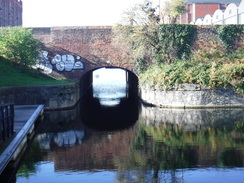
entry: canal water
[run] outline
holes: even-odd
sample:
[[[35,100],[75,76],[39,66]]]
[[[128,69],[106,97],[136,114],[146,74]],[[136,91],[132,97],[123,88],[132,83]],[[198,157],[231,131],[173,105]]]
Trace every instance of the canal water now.
[[[95,73],[93,80],[94,84],[78,105],[73,109],[58,111],[46,111],[43,122],[39,125],[35,137],[16,174],[16,183],[78,183],[82,182],[89,183],[181,183],[195,182],[211,183],[232,182],[239,183],[244,181],[244,109],[166,109],[141,105],[139,98],[129,88],[126,82],[116,78],[117,82],[111,81],[111,77],[104,77],[110,80],[110,87],[102,86],[100,73]],[[127,77],[121,73],[122,79]],[[120,83],[119,87],[114,83]]]
[[[118,130],[98,130],[88,127],[82,122],[78,106],[77,109],[62,111],[45,112],[45,120],[39,127],[35,138],[17,174],[17,183],[44,183],[92,182],[117,183],[166,182],[170,182],[174,183],[183,182],[243,182],[244,178],[244,113],[243,109],[227,109],[195,110],[173,109],[147,108],[142,108],[138,120],[134,125]]]

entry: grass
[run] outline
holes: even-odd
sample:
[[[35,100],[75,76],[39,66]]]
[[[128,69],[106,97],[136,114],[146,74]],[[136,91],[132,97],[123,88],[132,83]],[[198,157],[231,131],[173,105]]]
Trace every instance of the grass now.
[[[36,70],[24,68],[13,64],[8,62],[8,61],[1,59],[0,60],[0,87],[7,86],[19,86],[38,85],[47,85],[62,84],[72,82],[74,82],[74,80],[66,79],[56,79],[43,74]]]

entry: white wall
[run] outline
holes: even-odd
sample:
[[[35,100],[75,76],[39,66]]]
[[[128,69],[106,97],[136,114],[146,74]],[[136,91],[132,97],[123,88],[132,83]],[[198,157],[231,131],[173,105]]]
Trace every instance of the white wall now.
[[[230,3],[232,4],[229,4],[224,12],[224,24],[238,24],[237,20],[238,18],[238,10],[237,12],[238,8],[234,3]]]
[[[244,0],[242,0],[242,1],[239,6],[238,9],[239,18],[238,21],[239,19],[239,24],[244,24]]]
[[[242,1],[239,6],[233,3],[229,4],[225,10],[223,11],[219,9],[215,11],[216,12],[212,15],[208,15],[210,14],[205,15],[204,19],[197,19],[195,23],[197,25],[203,25],[222,24],[244,24],[244,0],[242,0]]]
[[[216,10],[212,17],[212,23],[215,24],[223,24],[224,22],[224,12],[222,10],[218,9],[219,10]]]

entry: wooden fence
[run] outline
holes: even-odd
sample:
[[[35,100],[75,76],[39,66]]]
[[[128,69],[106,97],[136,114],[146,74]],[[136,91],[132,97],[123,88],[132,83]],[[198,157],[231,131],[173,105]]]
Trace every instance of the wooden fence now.
[[[6,140],[14,134],[14,105],[12,104],[0,104],[0,142],[2,142]]]

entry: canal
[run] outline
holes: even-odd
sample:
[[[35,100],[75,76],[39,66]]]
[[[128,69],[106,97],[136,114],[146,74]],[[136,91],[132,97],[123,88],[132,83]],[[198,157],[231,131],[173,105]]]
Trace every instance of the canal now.
[[[109,80],[109,86],[105,86],[101,80],[101,74],[104,70],[100,72],[93,72],[93,84],[85,94],[79,104],[73,109],[54,111],[45,111],[44,119],[36,130],[35,138],[25,154],[11,183],[57,183],[83,182],[92,183],[154,183],[213,182],[243,182],[244,178],[244,109],[171,109],[143,106],[135,93],[125,81],[127,77],[127,73],[120,72],[120,77],[103,76],[105,80]]]
[[[146,108],[142,108],[137,122],[133,125],[127,128],[105,131],[107,130],[98,130],[88,127],[82,122],[78,107],[72,110],[49,112],[45,114],[46,120],[40,125],[35,138],[16,175],[16,183],[42,183],[95,182],[117,182],[122,183],[126,182],[130,183],[151,182],[171,182],[175,183],[182,182],[243,182],[244,178],[244,111],[240,109],[225,109],[197,110]]]

